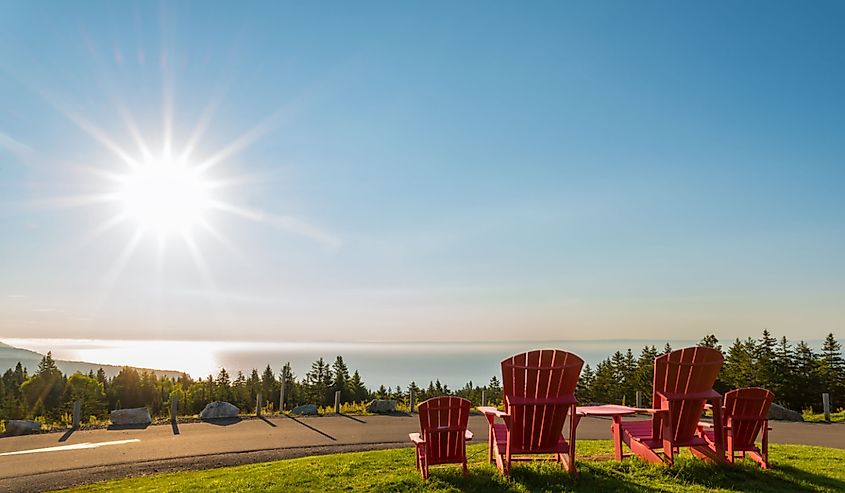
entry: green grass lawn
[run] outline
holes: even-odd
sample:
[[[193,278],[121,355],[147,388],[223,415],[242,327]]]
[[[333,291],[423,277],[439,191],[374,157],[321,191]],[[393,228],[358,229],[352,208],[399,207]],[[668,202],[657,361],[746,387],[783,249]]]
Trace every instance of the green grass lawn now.
[[[504,479],[493,466],[486,463],[486,445],[473,445],[468,448],[470,475],[465,477],[460,474],[458,466],[435,466],[428,481],[424,482],[415,469],[411,448],[368,452],[328,455],[192,472],[159,475],[94,484],[68,491],[124,491],[147,492],[177,491],[194,492],[217,491],[363,491],[386,492],[411,491],[492,491],[515,492],[542,491],[636,491],[640,492],[737,491],[795,492],[800,491],[845,491],[845,450],[795,445],[773,445],[770,451],[774,469],[763,471],[749,463],[735,466],[716,466],[707,464],[684,453],[673,468],[649,465],[637,459],[627,459],[621,463],[613,462],[611,441],[582,440],[578,443],[580,480],[572,482],[555,463],[532,463],[515,465],[511,481]]]

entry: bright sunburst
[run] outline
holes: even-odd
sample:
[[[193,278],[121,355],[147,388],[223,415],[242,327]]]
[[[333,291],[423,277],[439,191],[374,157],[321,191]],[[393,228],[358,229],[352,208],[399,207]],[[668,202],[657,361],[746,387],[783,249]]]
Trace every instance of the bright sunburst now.
[[[203,170],[183,160],[162,158],[148,160],[133,167],[130,172],[118,179],[119,184],[116,196],[123,208],[124,215],[135,222],[144,230],[163,236],[175,234],[185,234],[203,223],[206,214],[213,204],[211,183],[203,175]]]

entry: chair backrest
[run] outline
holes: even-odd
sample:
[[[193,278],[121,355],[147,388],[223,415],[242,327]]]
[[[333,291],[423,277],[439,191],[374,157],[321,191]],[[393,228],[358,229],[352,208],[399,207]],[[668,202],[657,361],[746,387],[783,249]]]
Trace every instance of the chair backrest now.
[[[463,398],[444,396],[429,399],[419,404],[418,411],[422,436],[426,443],[428,464],[437,464],[463,462],[465,455],[465,433],[467,428],[471,402]]]
[[[715,392],[713,388],[724,360],[722,353],[716,349],[704,347],[689,347],[669,352],[655,358],[652,407],[656,409],[670,409],[673,428],[673,441],[680,442],[691,440],[696,433],[698,424],[707,401]],[[673,401],[673,405],[661,395],[682,399]]]
[[[767,415],[770,406],[774,398],[774,394],[765,388],[741,388],[727,392],[724,397],[724,410],[723,418],[726,425],[730,427],[730,436],[735,448],[746,448],[753,445]]]
[[[557,444],[570,406],[577,402],[574,395],[584,360],[574,354],[556,349],[541,349],[515,355],[502,361],[503,388],[506,410],[511,416],[511,446],[524,451],[547,449]]]

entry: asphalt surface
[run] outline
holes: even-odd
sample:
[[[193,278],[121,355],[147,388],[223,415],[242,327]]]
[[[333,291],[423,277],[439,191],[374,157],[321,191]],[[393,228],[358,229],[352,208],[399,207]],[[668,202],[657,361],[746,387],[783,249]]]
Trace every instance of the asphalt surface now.
[[[103,429],[4,438],[0,439],[0,491],[41,491],[115,478],[185,470],[202,469],[319,454],[410,446],[407,433],[419,431],[417,416],[325,416],[296,418],[278,417],[247,419],[226,424],[196,423],[179,424],[177,431],[170,425],[158,425],[140,429],[107,430]],[[821,424],[772,422],[771,443],[795,443],[840,448],[845,448],[845,424]],[[578,439],[611,439],[609,419],[583,418],[578,429]],[[473,442],[487,443],[487,425],[483,416],[471,416],[469,428],[475,435]]]

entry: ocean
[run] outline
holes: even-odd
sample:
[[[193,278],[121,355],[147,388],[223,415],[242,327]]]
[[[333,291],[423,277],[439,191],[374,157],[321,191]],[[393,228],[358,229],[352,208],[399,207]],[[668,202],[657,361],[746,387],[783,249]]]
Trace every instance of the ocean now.
[[[531,349],[558,348],[578,354],[592,367],[615,352],[631,348],[636,356],[646,344],[662,349],[667,340],[609,340],[464,342],[273,342],[167,341],[82,340],[78,339],[4,339],[7,344],[44,353],[50,350],[56,359],[184,371],[196,379],[216,374],[224,366],[234,380],[237,371],[250,372],[253,367],[260,372],[269,364],[277,374],[284,363],[290,362],[297,377],[302,378],[318,357],[331,364],[338,355],[342,356],[350,371],[358,370],[367,386],[375,389],[380,385],[405,388],[412,380],[422,387],[437,379],[454,390],[471,381],[475,385],[485,385],[494,375],[500,378],[500,361],[508,356]],[[675,348],[696,344],[694,340],[669,341]]]

